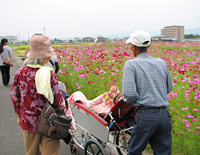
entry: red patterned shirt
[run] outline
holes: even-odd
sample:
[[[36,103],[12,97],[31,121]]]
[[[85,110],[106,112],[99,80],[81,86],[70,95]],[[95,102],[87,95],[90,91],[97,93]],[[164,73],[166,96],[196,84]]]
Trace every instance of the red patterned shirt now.
[[[37,93],[35,82],[35,77],[36,73],[39,68],[33,68],[25,66],[16,71],[13,84],[12,87],[11,93],[11,97],[13,104],[15,112],[15,113],[19,115],[21,120],[20,123],[20,127],[21,125],[22,129],[28,131],[26,132],[31,132],[36,133],[35,129],[35,125],[43,108],[45,103],[45,99],[43,95]],[[53,72],[51,72],[51,86],[54,97],[54,103],[52,103],[58,105],[62,108],[61,104],[63,100],[62,94],[60,90],[56,74]]]

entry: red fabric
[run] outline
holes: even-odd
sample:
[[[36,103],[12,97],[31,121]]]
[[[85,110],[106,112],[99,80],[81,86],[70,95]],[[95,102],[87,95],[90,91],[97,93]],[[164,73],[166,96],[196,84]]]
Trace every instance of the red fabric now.
[[[131,104],[124,102],[122,98],[123,97],[120,93],[120,95],[115,102],[114,106],[111,108],[112,114],[114,118],[122,118],[127,117],[131,118],[136,116],[136,108],[133,108],[135,107]]]
[[[22,128],[28,132],[31,132],[36,133],[35,129],[35,125],[41,112],[43,108],[45,103],[45,99],[43,95],[37,93],[35,82],[35,75],[37,71],[40,68],[32,68],[25,66],[17,70],[15,74],[11,92],[11,98],[13,103],[14,109],[16,114],[20,115],[21,122],[20,125]],[[58,82],[56,74],[53,72],[51,72],[51,85],[54,97],[54,103],[52,104],[58,105],[62,108],[61,104],[63,100],[61,91],[60,91]]]

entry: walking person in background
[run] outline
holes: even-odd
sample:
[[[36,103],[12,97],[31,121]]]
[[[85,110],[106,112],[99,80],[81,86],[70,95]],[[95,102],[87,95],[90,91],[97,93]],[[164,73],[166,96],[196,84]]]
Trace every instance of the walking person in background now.
[[[58,62],[57,55],[53,55],[52,57],[51,55],[51,58],[47,64],[47,66],[51,67],[55,72],[57,74],[59,70],[59,66]]]
[[[12,58],[12,52],[11,48],[6,45],[8,45],[8,41],[7,39],[3,39],[1,40],[0,49],[0,68],[2,76],[3,85],[4,87],[8,85],[10,80],[10,65],[3,64],[3,59],[6,59],[11,60],[11,63],[13,59]]]
[[[150,45],[151,39],[149,33],[141,30],[137,30],[131,34],[130,38],[126,41],[130,46],[130,48],[136,58],[131,60],[129,60],[125,63],[123,73],[123,82],[122,87],[123,95],[123,100],[128,103],[132,103],[137,109],[137,113],[134,126],[131,133],[131,137],[128,151],[128,155],[141,155],[143,151],[146,147],[149,141],[155,155],[170,155],[171,153],[172,135],[171,131],[172,127],[172,122],[171,117],[168,111],[167,106],[169,105],[167,95],[172,89],[173,84],[171,78],[168,68],[166,64],[162,59],[158,58],[154,58],[150,56],[147,52]]]
[[[43,155],[59,155],[60,140],[52,139],[38,134],[35,128],[36,123],[42,111],[45,104],[46,99],[51,103],[58,106],[63,109],[67,107],[63,107],[64,103],[64,100],[62,96],[56,74],[52,70],[50,67],[46,67],[47,62],[50,60],[51,56],[56,54],[51,47],[49,38],[45,36],[41,35],[36,35],[30,39],[30,50],[27,55],[28,59],[25,60],[25,66],[17,70],[15,74],[13,85],[12,84],[11,97],[15,112],[18,117],[18,123],[21,127],[23,131],[26,155],[36,155],[40,154],[40,150]]]

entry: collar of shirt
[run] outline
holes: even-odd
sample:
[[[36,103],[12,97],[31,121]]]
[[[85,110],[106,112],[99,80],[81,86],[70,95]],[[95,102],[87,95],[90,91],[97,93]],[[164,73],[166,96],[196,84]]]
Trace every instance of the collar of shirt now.
[[[137,58],[146,58],[150,57],[148,53],[142,53],[138,55]]]

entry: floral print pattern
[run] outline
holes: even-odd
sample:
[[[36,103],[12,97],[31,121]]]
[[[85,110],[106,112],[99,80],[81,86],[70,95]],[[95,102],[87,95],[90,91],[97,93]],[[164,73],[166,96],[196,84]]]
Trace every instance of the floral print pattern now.
[[[11,98],[13,103],[14,109],[16,114],[20,116],[20,125],[22,129],[28,131],[26,132],[31,132],[36,133],[35,126],[36,123],[41,113],[45,103],[45,97],[42,95],[37,93],[35,82],[35,75],[39,68],[33,68],[26,66],[24,66],[16,71],[14,78],[14,81],[12,87],[11,94]],[[59,87],[57,76],[54,72],[51,72],[51,86],[54,97],[54,103],[63,109],[63,107],[61,103],[63,102],[63,99],[61,91]]]

